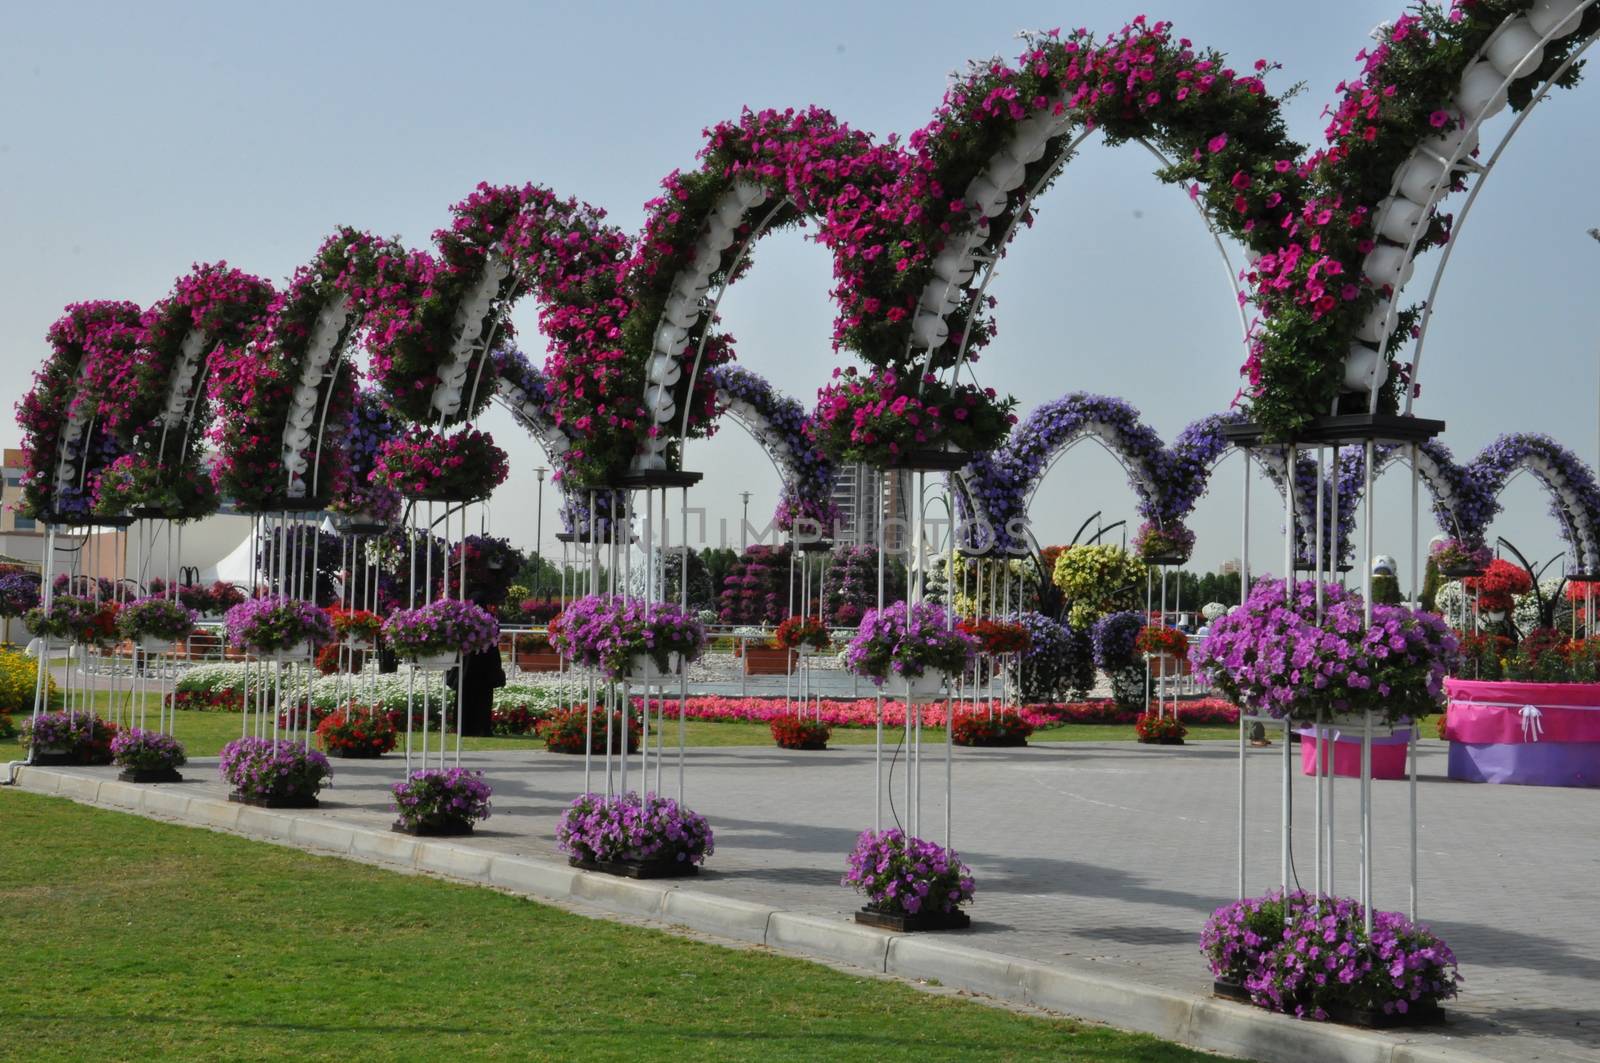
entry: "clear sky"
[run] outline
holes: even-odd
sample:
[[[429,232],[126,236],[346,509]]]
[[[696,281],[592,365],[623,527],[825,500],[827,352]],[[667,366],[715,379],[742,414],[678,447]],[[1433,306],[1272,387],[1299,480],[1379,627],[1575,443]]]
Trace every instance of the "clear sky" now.
[[[703,127],[750,107],[818,105],[881,137],[925,124],[951,71],[973,58],[1016,53],[1016,30],[1081,25],[1109,32],[1141,9],[1117,3],[854,3],[509,4],[14,5],[0,43],[0,399],[9,410],[44,354],[43,333],[65,303],[92,297],[155,301],[192,262],[222,260],[280,282],[341,222],[423,244],[476,182],[540,182],[603,207],[631,232],[663,174],[692,165]],[[1089,145],[1041,204],[1038,223],[1017,240],[994,285],[999,335],[978,370],[1027,409],[1075,389],[1126,397],[1167,440],[1193,419],[1228,405],[1241,359],[1238,315],[1216,249],[1182,192],[1157,184],[1142,148]],[[1600,348],[1600,247],[1584,231],[1600,223],[1593,176],[1600,168],[1595,87],[1560,94],[1526,123],[1475,206],[1441,289],[1417,412],[1447,420],[1446,442],[1464,459],[1503,431],[1544,430],[1594,461]],[[1300,141],[1321,142],[1321,113],[1375,24],[1399,13],[1398,0],[1316,4],[1299,0],[1174,1],[1147,13],[1244,64],[1263,56],[1283,63],[1271,87],[1306,84],[1287,112]],[[722,304],[742,362],[809,404],[832,368],[828,256],[801,231],[764,240],[751,273]],[[1032,513],[1041,540],[1063,540],[1092,512],[1132,518],[1132,496],[1112,459],[1087,447],[1072,451],[1044,483]],[[687,466],[708,473],[693,500],[737,529],[740,490],[751,490],[750,513],[765,517],[778,496],[776,475],[746,435],[735,428],[690,448]],[[549,462],[498,410],[483,419],[513,455],[513,477],[493,501],[492,529],[525,547],[534,546],[534,466]],[[1238,555],[1240,474],[1233,458],[1194,516],[1201,566]],[[1510,488],[1497,532],[1546,557],[1560,546],[1540,493],[1525,477]],[[1380,487],[1379,550],[1403,554],[1408,488],[1398,472]],[[1279,542],[1280,520],[1258,487],[1253,542]],[[542,360],[531,301],[516,313],[529,353]],[[1421,298],[1430,268],[1424,264],[1408,292]],[[553,535],[553,502],[547,490],[544,536]]]

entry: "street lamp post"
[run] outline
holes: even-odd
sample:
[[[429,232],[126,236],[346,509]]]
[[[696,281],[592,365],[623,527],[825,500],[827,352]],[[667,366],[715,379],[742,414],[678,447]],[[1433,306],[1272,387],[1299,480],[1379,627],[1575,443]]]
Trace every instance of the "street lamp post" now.
[[[542,488],[548,468],[540,466],[535,469],[538,481],[538,485],[536,497],[536,521],[535,576],[536,582],[535,597],[538,597],[542,588],[543,577],[542,562]]]
[[[1600,243],[1600,227],[1587,229],[1587,234],[1596,241]],[[1600,417],[1597,417],[1597,433],[1600,433]],[[1600,443],[1600,434],[1597,434],[1597,443]],[[1600,458],[1600,452],[1597,452],[1597,458]],[[1600,464],[1595,467],[1600,468]]]
[[[743,512],[741,526],[741,550],[747,549],[748,545],[747,539],[748,521],[748,507],[752,492],[748,491],[742,491],[741,495],[743,503]]]

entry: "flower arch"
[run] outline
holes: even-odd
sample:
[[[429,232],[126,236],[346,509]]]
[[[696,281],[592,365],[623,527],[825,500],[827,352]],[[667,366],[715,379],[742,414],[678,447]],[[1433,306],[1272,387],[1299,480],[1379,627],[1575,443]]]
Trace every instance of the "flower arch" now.
[[[246,512],[305,511],[321,508],[342,491],[346,474],[343,440],[355,394],[355,378],[344,357],[365,306],[378,257],[397,253],[397,246],[346,227],[324,241],[313,261],[297,270],[287,289],[276,294],[246,344],[218,350],[209,384],[212,401],[236,412],[215,422],[210,434],[217,451],[211,474],[218,490]]]
[[[1245,368],[1251,382],[1250,406],[1255,419],[1276,435],[1291,434],[1311,418],[1347,407],[1369,412],[1411,411],[1426,330],[1457,233],[1494,164],[1533,108],[1554,87],[1569,87],[1577,81],[1576,60],[1600,34],[1600,5],[1594,0],[1521,0],[1454,2],[1447,11],[1424,5],[1375,31],[1376,46],[1359,54],[1361,74],[1340,85],[1341,98],[1328,112],[1327,145],[1299,166],[1311,187],[1299,210],[1281,209],[1274,224],[1293,237],[1284,249],[1255,261],[1247,277],[1261,315]],[[1445,247],[1425,301],[1403,308],[1398,295],[1413,274],[1417,255],[1440,245]],[[1479,161],[1483,123],[1507,106],[1519,113],[1485,163]],[[1458,218],[1437,213],[1442,198],[1471,187]],[[1409,363],[1394,365],[1396,356],[1413,336],[1417,341]]]
[[[783,490],[773,521],[780,529],[791,532],[802,531],[828,538],[840,515],[832,496],[837,469],[806,432],[807,412],[799,401],[778,394],[765,379],[737,365],[725,364],[709,368],[706,378],[715,389],[719,408],[743,425],[765,450],[783,479]]]
[[[804,109],[743,111],[737,120],[723,122],[708,130],[696,171],[671,173],[662,182],[663,194],[645,205],[649,215],[628,268],[628,291],[634,307],[621,333],[628,359],[644,368],[646,378],[641,400],[649,420],[636,466],[641,470],[666,469],[672,440],[683,438],[691,425],[690,415],[706,416],[713,387],[702,381],[700,373],[732,358],[731,347],[715,345],[716,311],[728,287],[750,267],[752,246],[765,234],[819,218],[819,239],[835,247],[843,234],[831,221],[836,205],[863,199],[863,189],[890,179],[903,155],[893,143],[875,147],[870,137],[837,121],[828,111],[813,107]]]
[[[136,304],[124,301],[92,301],[69,305],[47,332],[50,353],[34,377],[33,387],[16,406],[25,460],[23,506],[27,513],[48,524],[83,523],[89,515],[93,477],[123,453],[123,448],[96,418],[99,398],[87,383],[95,350],[107,333],[131,334],[137,332],[141,311]]]

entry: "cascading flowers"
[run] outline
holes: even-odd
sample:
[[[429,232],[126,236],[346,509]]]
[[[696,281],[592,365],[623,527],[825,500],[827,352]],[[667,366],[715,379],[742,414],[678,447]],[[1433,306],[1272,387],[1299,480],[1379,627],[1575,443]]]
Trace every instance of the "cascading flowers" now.
[[[835,381],[819,392],[818,405],[807,428],[816,444],[836,462],[860,462],[876,468],[891,467],[919,450],[989,451],[999,444],[1015,420],[1015,399],[999,399],[994,391],[969,384],[948,385],[930,374],[920,377],[883,368],[863,377],[853,366],[835,374]]]
[[[942,607],[931,603],[918,603],[909,609],[903,601],[867,611],[844,655],[844,665],[848,671],[871,679],[875,685],[881,686],[890,678],[916,679],[930,672],[951,676],[962,674],[974,661],[978,644],[976,639],[955,625],[953,616]]]
[[[409,657],[428,657],[453,653],[472,654],[490,651],[498,644],[499,626],[492,614],[477,604],[456,599],[440,599],[415,609],[398,609],[384,622],[382,630],[385,641],[396,654]]]
[[[266,655],[294,651],[307,642],[314,647],[334,640],[334,632],[327,613],[310,602],[286,597],[269,595],[247,601],[229,609],[225,616],[226,637],[229,644],[254,653]]]
[[[561,614],[559,626],[552,625],[551,640],[558,652],[581,667],[597,669],[618,680],[632,672],[634,658],[647,655],[661,674],[671,671],[671,656],[678,655],[685,664],[698,658],[706,643],[705,629],[695,615],[671,603],[629,600],[603,595],[589,595],[574,602]]]
[[[402,434],[380,444],[370,481],[405,498],[452,502],[471,502],[486,499],[509,475],[507,453],[496,445],[489,434],[470,427],[447,435],[413,426]]]

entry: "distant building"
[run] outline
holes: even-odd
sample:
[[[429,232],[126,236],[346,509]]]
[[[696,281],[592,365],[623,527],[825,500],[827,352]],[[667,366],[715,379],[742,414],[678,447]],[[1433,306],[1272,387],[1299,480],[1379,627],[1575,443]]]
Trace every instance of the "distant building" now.
[[[0,554],[25,564],[38,566],[43,556],[43,530],[34,519],[20,514],[18,508],[22,500],[22,478],[24,474],[24,458],[21,449],[5,448],[3,452],[3,487],[0,491]]]
[[[877,545],[880,513],[885,523],[885,545],[889,550],[898,552],[905,548],[910,516],[904,501],[909,491],[909,473],[886,475],[882,471],[859,464],[849,464],[839,468],[832,497],[841,515],[832,533],[836,542],[846,544]]]

